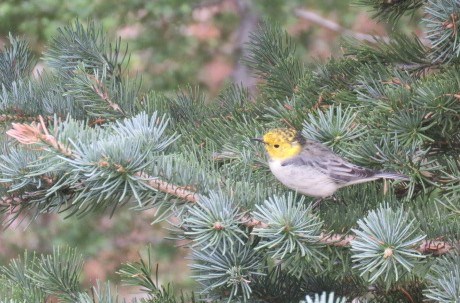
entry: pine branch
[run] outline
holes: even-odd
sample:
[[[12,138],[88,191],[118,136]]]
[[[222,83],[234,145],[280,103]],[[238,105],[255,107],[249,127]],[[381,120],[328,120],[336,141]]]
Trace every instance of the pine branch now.
[[[430,58],[430,48],[423,43],[417,35],[408,36],[397,32],[391,36],[389,41],[378,41],[378,43],[372,45],[358,44],[353,39],[349,39],[346,43],[345,47],[347,51],[346,54],[349,55],[356,56],[358,60],[367,62],[368,64],[372,62],[379,64],[392,64],[400,70],[405,70],[413,72],[418,72],[439,66],[440,62],[433,62]]]
[[[126,264],[118,272],[122,279],[124,284],[136,287],[140,286],[142,291],[146,293],[149,299],[149,302],[164,302],[173,303],[177,302],[174,295],[174,290],[169,283],[166,287],[160,285],[158,281],[158,264],[156,265],[155,274],[155,280],[152,276],[153,272],[153,261],[150,245],[147,249],[147,253],[145,260],[141,256],[140,261]]]
[[[31,72],[37,61],[37,60],[33,55],[29,47],[29,43],[27,41],[13,37],[10,33],[9,38],[10,45],[4,48],[0,53],[0,87],[3,87],[7,90],[11,90],[14,82],[17,82],[30,76]]]
[[[124,81],[119,77],[111,77],[106,71],[97,69],[89,70],[83,65],[78,65],[75,70],[73,77],[64,83],[65,92],[63,92],[63,96],[72,96],[84,109],[89,116],[98,117],[103,117],[107,120],[115,120],[115,119],[128,116],[130,109],[132,103],[137,101],[138,89],[138,85],[136,85],[136,79],[133,81]]]
[[[137,209],[156,207],[164,217],[171,212],[180,219],[172,225],[193,249],[193,271],[209,299],[219,295],[228,299],[263,300],[261,286],[292,293],[293,281],[304,283],[309,295],[328,289],[346,297],[365,298],[368,291],[375,298],[418,300],[426,283],[431,285],[426,294],[440,299],[446,290],[457,292],[458,274],[448,272],[458,260],[444,257],[458,251],[459,167],[457,144],[460,140],[458,114],[460,76],[455,66],[458,49],[456,8],[451,1],[429,2],[427,25],[431,23],[433,47],[427,47],[419,39],[401,35],[391,40],[350,48],[353,55],[308,69],[296,56],[295,45],[279,27],[264,26],[252,37],[247,61],[261,78],[261,96],[250,100],[247,90],[233,85],[210,105],[198,89],[189,88],[172,97],[151,93],[146,97],[138,97],[138,82],[122,79],[119,43],[112,47],[92,24],[86,30],[80,23],[61,31],[48,53],[48,61],[56,70],[56,74],[43,74],[36,82],[22,78],[1,90],[0,103],[4,120],[14,117],[33,120],[39,113],[44,117],[56,112],[56,117],[32,123],[15,123],[7,134],[17,142],[8,141],[0,162],[0,211],[11,218],[21,211],[62,212],[81,215],[135,201]],[[339,202],[322,204],[320,211],[311,209],[309,198],[298,197],[279,185],[268,171],[262,148],[251,145],[248,138],[280,124],[294,125],[306,136],[332,146],[352,161],[371,168],[404,171],[412,176],[411,183],[389,187],[371,183],[344,188],[338,194]],[[79,292],[74,272],[61,282],[62,265],[44,259],[36,280],[50,290],[67,289],[61,298],[84,303],[99,300],[114,301],[105,287],[94,288],[93,294]],[[154,289],[147,265],[131,266],[132,282]],[[279,263],[286,285],[257,277],[270,271],[264,267]],[[377,3],[401,8],[411,2],[397,0]],[[68,114],[72,117],[62,122],[56,118]],[[322,274],[318,280],[307,278]],[[425,255],[444,256],[430,259]],[[427,280],[427,272],[434,274]]]
[[[377,18],[381,20],[387,21],[392,23],[396,23],[402,16],[407,15],[414,14],[416,10],[424,5],[426,1],[424,0],[384,0],[386,1],[378,0],[358,0],[357,4],[361,6],[371,7],[374,12],[373,18]]]
[[[428,276],[427,279],[429,283],[429,288],[425,292],[425,294],[428,298],[436,301],[445,303],[450,302],[454,302],[458,300],[460,293],[460,285],[458,282],[460,278],[460,254],[452,254],[443,257],[437,260],[436,265],[433,270]]]
[[[431,42],[432,48],[431,53],[431,57],[434,62],[441,63],[447,63],[451,61],[457,62],[460,55],[459,33],[460,25],[459,21],[460,15],[460,10],[457,3],[452,1],[438,1],[428,0],[425,9],[425,16],[423,22],[427,29],[426,33],[428,38]]]
[[[445,241],[437,240],[424,240],[420,242],[420,245],[414,247],[419,253],[426,255],[433,255],[438,256],[446,254],[453,251],[457,251],[459,249],[460,243],[450,243]],[[351,242],[355,240],[357,236],[353,235],[331,234],[327,235],[323,234],[319,241],[324,244],[331,246],[342,247],[347,247],[351,246]]]
[[[172,195],[182,200],[192,203],[197,203],[199,200],[199,194],[191,190],[191,187],[185,186],[180,186],[172,184],[154,177],[148,176],[146,173],[140,172],[135,174],[145,180],[147,184],[153,188],[158,190],[164,193]]]
[[[244,245],[238,242],[233,246],[234,253],[227,254],[223,251],[223,247],[209,248],[202,250],[193,249],[192,258],[195,262],[191,265],[193,276],[203,287],[203,292],[208,293],[212,291],[224,294],[230,303],[232,299],[239,299],[247,302],[251,297],[251,289],[250,284],[253,276],[257,276],[262,275],[261,270],[264,266],[262,261],[264,256],[253,249],[248,245]]]
[[[60,153],[67,157],[72,157],[73,155],[72,151],[66,148],[64,144],[58,141],[56,137],[50,134],[42,116],[39,116],[40,124],[33,123],[29,125],[25,124],[21,124],[15,123],[12,124],[13,128],[6,132],[6,134],[15,139],[21,143],[27,145],[36,144],[42,142],[49,146],[53,148]]]
[[[248,46],[248,54],[243,60],[257,75],[266,80],[266,84],[263,88],[266,94],[266,98],[269,98],[274,101],[292,97],[297,92],[299,85],[303,82],[305,77],[303,65],[296,56],[295,51],[295,45],[288,35],[277,26],[273,26],[267,23],[261,23],[257,32],[251,34]]]
[[[18,122],[34,122],[32,121],[38,122],[40,121],[40,117],[43,117],[44,120],[49,121],[55,120],[53,116],[48,116],[44,117],[42,115],[39,115],[35,117],[30,116],[26,116],[19,114],[1,114],[0,117],[0,123],[9,122],[13,122],[11,121]]]
[[[42,117],[40,117],[40,124],[13,124],[13,129],[6,133],[23,144],[37,144],[44,143],[44,145],[52,148],[57,152],[68,158],[76,158],[75,153],[67,147],[54,136],[50,134],[46,126]],[[176,197],[184,201],[195,204],[202,201],[201,195],[192,189],[194,187],[180,186],[169,183],[156,177],[149,176],[144,172],[137,172],[133,174],[145,182],[146,186]],[[423,254],[443,255],[455,249],[457,245],[446,242],[437,240],[425,240],[415,249]],[[334,234],[335,235],[323,234],[317,239],[318,243],[341,247],[350,246],[351,242],[355,240],[357,236]],[[259,214],[255,219],[252,215],[246,215],[238,220],[249,227],[255,227],[260,228],[259,232],[269,227],[269,220],[263,215]],[[22,197],[2,197],[3,205],[12,207],[25,202]],[[49,186],[52,186],[52,180],[47,180]]]
[[[79,298],[86,296],[81,290],[79,282],[83,264],[83,257],[77,254],[75,249],[65,248],[54,248],[51,255],[29,255],[25,252],[23,258],[13,259],[8,266],[4,266],[0,267],[0,279],[8,276],[8,280],[2,282],[7,282],[8,292],[0,294],[0,300],[3,295],[10,295],[10,298],[17,298],[19,302],[47,302],[52,296],[63,302],[90,302],[88,301],[80,301]]]
[[[50,66],[54,68],[65,78],[69,79],[73,77],[72,72],[82,63],[84,67],[90,74],[94,69],[104,73],[110,78],[119,78],[122,72],[122,67],[126,60],[127,51],[122,52],[120,38],[114,45],[107,43],[105,35],[101,27],[96,27],[95,22],[89,22],[87,28],[77,20],[74,24],[65,27],[59,30],[59,34],[54,37],[51,45],[45,55],[45,60]]]
[[[93,129],[86,126],[82,123],[70,119],[64,122],[55,122],[53,131],[48,131],[43,121],[39,124],[17,124],[8,133],[21,143],[33,145],[35,159],[28,160],[20,153],[13,151],[4,156],[2,183],[15,184],[14,189],[17,193],[24,193],[23,197],[29,202],[36,205],[40,211],[47,210],[58,211],[69,199],[73,199],[74,204],[72,213],[88,211],[88,208],[78,207],[79,203],[84,203],[88,201],[95,201],[90,207],[106,207],[114,201],[106,198],[107,193],[93,190],[98,187],[108,186],[119,198],[118,202],[122,203],[133,197],[141,204],[150,200],[155,191],[148,183],[136,174],[143,171],[156,160],[153,155],[162,151],[176,139],[175,135],[161,137],[168,121],[164,118],[159,117],[155,114],[148,118],[144,113],[130,119],[113,124],[109,127]],[[48,174],[54,182],[47,183],[37,179]],[[36,189],[26,188],[31,182],[36,184]],[[129,138],[120,146],[120,138]],[[38,153],[46,154],[46,157],[36,157]],[[65,138],[66,142],[61,142],[59,138]],[[25,180],[18,180],[19,174]],[[64,182],[63,175],[68,179]],[[72,142],[77,137],[77,143]],[[107,203],[100,204],[102,200]]]

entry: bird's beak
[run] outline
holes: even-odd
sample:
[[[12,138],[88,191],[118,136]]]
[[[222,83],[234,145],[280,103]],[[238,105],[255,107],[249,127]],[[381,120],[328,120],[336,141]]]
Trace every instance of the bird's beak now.
[[[263,139],[261,138],[252,138],[249,140],[256,141],[261,143],[265,143]]]

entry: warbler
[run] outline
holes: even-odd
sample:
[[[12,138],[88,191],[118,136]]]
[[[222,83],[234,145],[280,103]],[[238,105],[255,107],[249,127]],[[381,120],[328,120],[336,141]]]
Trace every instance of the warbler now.
[[[261,138],[254,138],[253,140],[261,142],[264,144],[269,160],[269,166],[271,171],[278,180],[287,187],[305,195],[320,198],[324,198],[332,195],[340,188],[351,185],[370,181],[383,178],[409,181],[408,177],[402,174],[369,169],[355,165],[351,163],[334,153],[329,148],[318,142],[304,138],[301,134],[294,129],[274,129],[269,131]]]

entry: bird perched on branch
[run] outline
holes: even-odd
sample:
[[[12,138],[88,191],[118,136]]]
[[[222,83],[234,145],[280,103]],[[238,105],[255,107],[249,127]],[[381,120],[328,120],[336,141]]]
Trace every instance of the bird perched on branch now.
[[[324,198],[330,196],[340,188],[351,185],[375,180],[382,178],[409,181],[408,177],[402,174],[369,169],[355,165],[342,158],[321,143],[306,139],[300,133],[293,129],[274,129],[269,131],[261,138],[254,138],[253,140],[263,143],[265,147],[269,160],[269,166],[271,171],[278,180],[287,187],[309,196],[320,198]]]

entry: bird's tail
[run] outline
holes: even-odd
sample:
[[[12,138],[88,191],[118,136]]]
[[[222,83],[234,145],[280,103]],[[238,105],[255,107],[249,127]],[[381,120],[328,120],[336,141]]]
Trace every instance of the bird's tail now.
[[[375,177],[389,179],[399,180],[406,181],[410,181],[410,179],[408,176],[401,174],[393,172],[391,172],[379,171],[378,173],[374,175]]]

